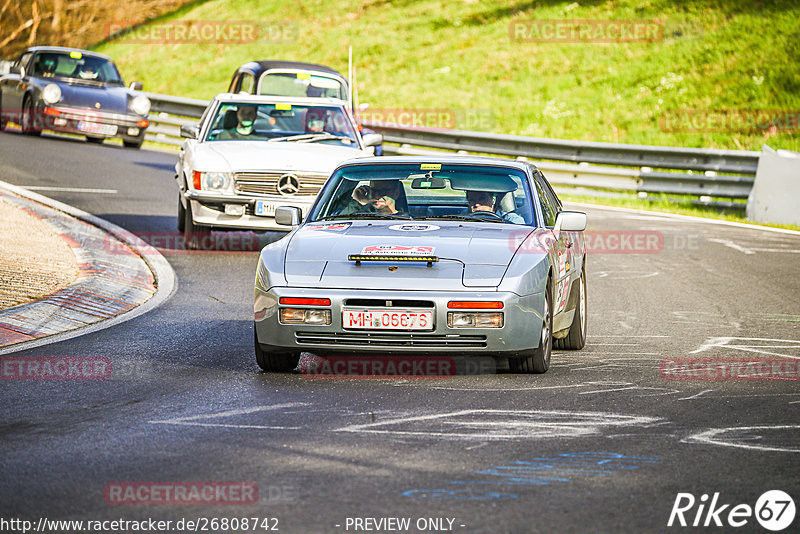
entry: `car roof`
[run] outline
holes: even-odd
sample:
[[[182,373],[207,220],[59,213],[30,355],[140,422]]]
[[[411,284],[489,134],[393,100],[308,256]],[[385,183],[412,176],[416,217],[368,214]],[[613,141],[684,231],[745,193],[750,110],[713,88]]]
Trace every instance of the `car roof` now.
[[[280,60],[261,60],[246,63],[237,69],[237,72],[242,69],[249,69],[260,75],[265,71],[275,69],[291,69],[315,71],[327,74],[332,74],[342,78],[344,77],[337,71],[327,66],[316,64],[303,62]]]
[[[455,155],[448,155],[444,154],[441,156],[383,156],[379,158],[357,159],[352,159],[342,162],[338,168],[353,165],[363,165],[367,164],[374,165],[407,164],[442,164],[449,165],[454,164],[484,166],[502,166],[519,170],[524,172],[530,169],[535,170],[536,166],[530,162],[503,158],[483,156]]]
[[[64,53],[77,52],[88,56],[105,59],[113,61],[111,57],[104,54],[99,53],[76,48],[53,46],[37,46],[28,48],[22,53],[35,52],[60,52]]]
[[[272,103],[287,103],[301,105],[312,105],[316,106],[325,105],[329,105],[339,107],[345,107],[344,101],[332,98],[310,97],[294,97],[286,96],[264,95],[238,94],[234,93],[220,93],[214,98],[219,101],[224,102],[261,103],[267,104]]]

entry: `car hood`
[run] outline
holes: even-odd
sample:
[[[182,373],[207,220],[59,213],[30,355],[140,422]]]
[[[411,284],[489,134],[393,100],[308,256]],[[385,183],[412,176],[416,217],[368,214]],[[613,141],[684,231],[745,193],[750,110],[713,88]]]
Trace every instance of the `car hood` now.
[[[507,224],[487,223],[460,223],[451,221],[419,222],[360,220],[352,222],[340,222],[314,223],[303,226],[293,236],[287,248],[285,274],[288,283],[293,286],[339,288],[427,290],[460,290],[477,287],[495,287],[499,285],[518,246],[533,229],[528,227]],[[350,254],[372,253],[378,245],[388,252],[399,250],[403,253],[429,254],[437,257],[438,261],[429,266],[422,262],[363,262],[359,265],[347,259]],[[407,247],[429,247],[416,249]]]
[[[71,107],[79,107],[93,109],[102,112],[120,113],[125,114],[129,113],[128,106],[129,90],[122,86],[97,86],[53,80],[61,89],[62,97],[60,104]]]
[[[203,143],[195,155],[195,168],[212,171],[269,170],[295,170],[329,175],[339,163],[348,159],[371,156],[369,152],[355,148],[325,145],[320,143],[249,141],[235,140],[237,141],[215,141]]]

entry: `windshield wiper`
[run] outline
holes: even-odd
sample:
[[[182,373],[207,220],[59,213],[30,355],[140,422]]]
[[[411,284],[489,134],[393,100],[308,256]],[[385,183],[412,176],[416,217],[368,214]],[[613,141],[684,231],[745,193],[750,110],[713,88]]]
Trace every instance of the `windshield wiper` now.
[[[412,220],[411,216],[401,215],[396,215],[384,214],[376,212],[370,212],[368,213],[363,213],[341,214],[326,216],[316,220],[320,221],[342,219],[369,219],[373,218],[386,219],[391,219]]]
[[[355,143],[355,140],[345,136],[339,136],[328,133],[312,133],[308,134],[302,134],[290,136],[272,138],[267,141],[272,142],[286,142],[291,141],[308,142],[312,142],[320,140],[327,140],[331,139],[342,140],[346,140]]]
[[[438,215],[440,216],[418,217],[417,216],[416,220],[454,220],[476,222],[482,222],[505,223],[505,221],[498,219],[477,217],[465,215]]]

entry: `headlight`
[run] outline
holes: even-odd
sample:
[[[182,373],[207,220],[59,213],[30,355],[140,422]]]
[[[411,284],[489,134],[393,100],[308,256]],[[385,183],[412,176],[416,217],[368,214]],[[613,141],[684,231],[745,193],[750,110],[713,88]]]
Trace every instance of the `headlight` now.
[[[217,172],[209,172],[207,173],[202,173],[202,180],[201,182],[203,190],[213,190],[217,191],[229,189],[230,177],[229,173]]]
[[[42,98],[44,102],[51,105],[55,104],[61,100],[62,94],[61,90],[59,86],[51,83],[44,87],[42,91]]]
[[[130,109],[135,113],[142,116],[146,116],[149,112],[151,107],[151,103],[149,99],[144,95],[138,95],[130,101]]]

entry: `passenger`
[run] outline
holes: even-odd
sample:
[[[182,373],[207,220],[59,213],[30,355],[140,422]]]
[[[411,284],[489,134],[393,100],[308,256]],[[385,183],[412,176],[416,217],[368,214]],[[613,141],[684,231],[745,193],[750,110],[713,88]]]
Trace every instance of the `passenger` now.
[[[506,213],[494,207],[495,203],[495,199],[493,193],[486,191],[466,191],[466,197],[469,207],[470,213],[481,212],[491,212],[499,216],[503,221],[515,224],[524,224],[524,220],[522,216],[517,213],[511,212]]]
[[[226,129],[219,133],[217,140],[227,140],[250,139],[254,129],[254,123],[257,117],[257,106],[245,105],[239,105],[236,114],[237,124],[232,128]]]
[[[345,214],[369,212],[375,212],[386,215],[392,215],[407,211],[407,204],[402,183],[398,180],[372,180],[370,184],[357,187],[352,194],[352,201],[338,214]]]

